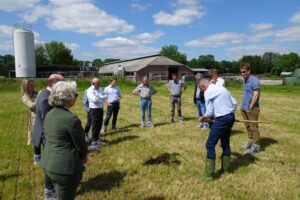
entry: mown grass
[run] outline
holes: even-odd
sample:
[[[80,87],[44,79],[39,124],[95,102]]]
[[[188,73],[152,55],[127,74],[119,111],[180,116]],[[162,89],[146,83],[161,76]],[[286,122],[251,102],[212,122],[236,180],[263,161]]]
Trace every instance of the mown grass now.
[[[169,100],[168,93],[164,88],[162,83],[155,84],[159,92],[153,98],[153,117],[155,125],[153,129],[139,127],[140,116],[139,111],[139,98],[130,94],[135,85],[121,80],[123,96],[118,123],[119,130],[109,132],[101,137],[111,144],[101,149],[99,153],[89,153],[90,161],[80,186],[77,199],[148,199],[269,199],[300,199],[300,126],[299,87],[275,86],[267,86],[262,88],[261,99],[261,111],[260,120],[271,120],[272,124],[260,125],[262,152],[254,156],[244,156],[239,147],[246,139],[245,130],[242,123],[235,123],[231,139],[233,173],[217,177],[213,182],[202,182],[197,179],[198,174],[204,170],[205,150],[205,142],[208,132],[197,129],[196,111],[192,101],[193,85],[189,86],[183,97],[183,114],[185,118],[185,124],[169,125]],[[27,116],[26,111],[20,100],[19,80],[0,85],[0,199],[42,199],[43,189],[43,179],[42,170],[32,164],[32,147],[26,145]],[[144,166],[143,162],[150,157],[159,155],[165,152],[179,153],[180,165],[170,165]],[[81,103],[83,90],[88,84],[88,80],[78,80],[80,97],[72,110],[77,114],[84,124],[87,119]],[[236,99],[240,102],[242,93],[241,86],[236,84],[227,86]],[[218,144],[217,153],[219,159],[221,152]],[[38,86],[42,86],[45,80],[37,82]],[[241,118],[240,112],[236,111],[236,117]],[[218,158],[217,169],[221,166]]]

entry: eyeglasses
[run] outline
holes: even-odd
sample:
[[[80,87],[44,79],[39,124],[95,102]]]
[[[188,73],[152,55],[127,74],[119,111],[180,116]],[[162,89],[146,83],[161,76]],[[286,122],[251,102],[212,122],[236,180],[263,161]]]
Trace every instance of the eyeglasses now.
[[[243,74],[247,72],[248,71],[242,71],[239,73]]]
[[[78,96],[78,93],[75,93],[75,98],[79,97]]]

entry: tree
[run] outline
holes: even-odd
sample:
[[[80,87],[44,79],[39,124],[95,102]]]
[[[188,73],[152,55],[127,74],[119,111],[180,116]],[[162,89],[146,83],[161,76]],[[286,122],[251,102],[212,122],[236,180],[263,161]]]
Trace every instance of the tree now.
[[[272,70],[272,74],[279,75],[282,71],[286,71],[291,72],[295,70],[295,69],[300,67],[300,59],[297,53],[295,53],[291,52],[291,53],[282,55],[274,62],[274,66]]]
[[[198,60],[194,58],[193,59],[187,62],[187,65],[192,68],[196,68],[199,67]]]
[[[0,69],[5,70],[10,70],[14,69],[15,65],[15,63],[14,56],[12,55],[6,54],[8,55],[6,55],[1,56],[0,54]]]
[[[261,56],[255,55],[246,55],[242,57],[239,61],[242,63],[249,63],[251,66],[251,72],[258,74],[265,72],[265,67],[266,69],[265,65],[264,61],[263,61]]]
[[[49,60],[45,47],[42,45],[37,45],[35,48],[35,52],[36,66],[44,66],[49,64]]]
[[[94,59],[92,63],[93,63],[93,66],[95,66],[99,68],[100,67],[104,65],[103,61],[100,59]]]
[[[181,54],[178,50],[178,47],[175,45],[166,45],[161,48],[160,54],[176,61],[183,64],[187,64],[187,62],[186,55],[182,53]]]
[[[215,59],[213,55],[200,55],[198,59],[198,61],[199,67],[204,68],[210,69],[214,68],[218,68],[218,63],[219,62],[215,61]]]
[[[102,62],[105,64],[115,62],[120,61],[120,59],[109,58],[107,59],[106,59]]]
[[[52,65],[57,64],[61,64],[72,65],[73,63],[73,56],[71,50],[66,47],[65,46],[62,42],[57,42],[53,41],[48,43],[47,44],[46,42],[45,47],[49,61],[49,64]]]
[[[262,58],[265,64],[264,72],[271,72],[271,71],[274,66],[274,64],[278,59],[280,55],[279,53],[269,52],[267,52],[263,54]]]

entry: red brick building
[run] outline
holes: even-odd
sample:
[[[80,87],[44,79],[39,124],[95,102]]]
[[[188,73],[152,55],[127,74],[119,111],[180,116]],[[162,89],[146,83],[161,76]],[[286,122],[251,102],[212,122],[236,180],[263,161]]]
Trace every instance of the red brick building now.
[[[194,73],[190,68],[185,65],[175,61],[167,57],[160,55],[154,55],[150,56],[121,61],[116,62],[108,64],[104,66],[99,69],[99,74],[103,76],[121,76],[132,79],[136,82],[140,82],[145,75],[149,76],[151,80],[166,80],[170,79],[172,74],[174,73],[178,74],[179,79],[180,78],[185,75],[193,75]]]

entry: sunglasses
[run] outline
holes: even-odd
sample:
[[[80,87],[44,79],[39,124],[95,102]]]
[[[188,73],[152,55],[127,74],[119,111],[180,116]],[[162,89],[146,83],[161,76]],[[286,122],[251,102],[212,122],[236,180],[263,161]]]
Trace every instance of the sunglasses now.
[[[247,72],[248,71],[242,71],[239,73],[243,74]]]

